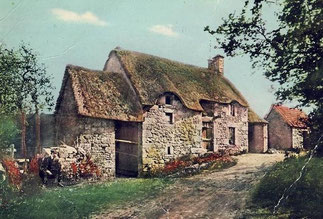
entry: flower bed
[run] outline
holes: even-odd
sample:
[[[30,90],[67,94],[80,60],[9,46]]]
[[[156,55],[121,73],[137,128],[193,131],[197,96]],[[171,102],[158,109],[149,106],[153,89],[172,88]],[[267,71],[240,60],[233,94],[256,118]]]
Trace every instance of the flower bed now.
[[[227,168],[236,164],[236,161],[230,156],[226,154],[218,153],[209,153],[199,156],[194,156],[190,155],[184,156],[166,163],[164,167],[151,172],[147,175],[152,176],[160,176],[177,177],[189,175],[193,175],[207,169],[211,170],[216,169],[220,169]]]

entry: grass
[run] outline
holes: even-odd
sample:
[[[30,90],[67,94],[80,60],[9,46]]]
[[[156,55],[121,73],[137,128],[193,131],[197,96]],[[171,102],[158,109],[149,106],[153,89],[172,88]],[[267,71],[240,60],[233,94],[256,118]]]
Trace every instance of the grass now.
[[[282,218],[323,218],[323,169],[323,158],[313,158],[308,165],[304,174],[300,181],[288,192],[288,199],[284,199],[279,208],[278,215],[272,217],[275,218],[279,217]],[[277,163],[265,176],[256,187],[252,193],[250,210],[252,211],[245,215],[246,217],[259,218],[267,217],[271,218],[274,207],[284,192],[297,178],[304,164],[309,159],[305,156],[300,158],[290,158],[285,161]]]
[[[89,184],[81,186],[75,186],[60,188],[46,189],[38,194],[23,198],[23,199],[11,201],[7,208],[1,209],[0,214],[0,218],[83,218],[89,217],[90,213],[99,212],[102,208],[106,209],[130,202],[134,201],[138,202],[156,195],[173,181],[169,179],[117,179],[116,181],[99,184]]]

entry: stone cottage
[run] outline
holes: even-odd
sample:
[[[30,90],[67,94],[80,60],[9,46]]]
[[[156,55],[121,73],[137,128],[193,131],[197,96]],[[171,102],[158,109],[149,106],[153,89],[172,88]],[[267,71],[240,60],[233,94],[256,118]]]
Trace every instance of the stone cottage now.
[[[92,157],[101,168],[106,176],[113,176],[117,174],[136,176],[155,168],[162,167],[167,161],[189,154],[201,154],[235,147],[242,151],[248,151],[248,114],[251,122],[261,120],[254,112],[249,111],[248,102],[224,75],[223,66],[223,56],[217,56],[208,61],[208,68],[202,68],[146,54],[116,48],[111,51],[102,71],[96,71],[77,66],[67,65],[60,93],[57,102],[55,114],[56,120],[56,142],[62,141],[70,145],[76,145],[91,153]]]
[[[272,148],[279,149],[300,148],[304,148],[304,140],[309,131],[306,123],[307,119],[307,115],[303,112],[301,110],[280,105],[272,105],[270,110],[268,114],[265,119],[268,121],[268,127],[269,147]]]

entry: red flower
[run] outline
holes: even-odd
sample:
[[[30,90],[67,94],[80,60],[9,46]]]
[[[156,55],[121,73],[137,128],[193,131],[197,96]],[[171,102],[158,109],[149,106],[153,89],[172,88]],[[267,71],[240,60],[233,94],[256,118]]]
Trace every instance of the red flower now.
[[[3,163],[4,168],[5,168],[8,175],[9,180],[10,184],[14,185],[18,187],[21,185],[22,181],[22,179],[20,171],[18,167],[18,166],[14,160],[6,158],[7,159],[4,159],[2,163]]]

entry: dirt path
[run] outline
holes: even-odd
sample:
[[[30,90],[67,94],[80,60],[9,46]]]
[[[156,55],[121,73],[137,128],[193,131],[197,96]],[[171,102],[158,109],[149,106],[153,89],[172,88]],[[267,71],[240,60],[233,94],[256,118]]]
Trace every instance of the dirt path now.
[[[113,211],[105,212],[94,217],[96,218],[186,218],[233,218],[238,217],[245,206],[248,193],[257,181],[265,174],[265,170],[275,162],[283,160],[283,154],[246,154],[237,157],[239,163],[233,167],[217,172],[205,173],[187,178],[178,179],[173,185],[169,187],[161,194],[156,198],[152,200],[148,200],[143,203],[137,203],[127,206],[122,209],[113,209]]]

